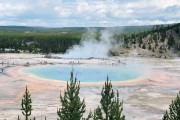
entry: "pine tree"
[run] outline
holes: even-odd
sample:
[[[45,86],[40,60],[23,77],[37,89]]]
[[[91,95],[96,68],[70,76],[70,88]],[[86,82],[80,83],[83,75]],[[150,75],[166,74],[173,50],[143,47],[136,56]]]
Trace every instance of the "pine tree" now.
[[[161,37],[160,41],[163,42],[165,41],[166,35],[166,31],[163,30],[161,33]]]
[[[111,111],[110,116],[110,120],[125,120],[125,117],[126,116],[122,115],[123,107],[122,108],[123,102],[120,102],[119,97],[119,93],[117,90],[117,95],[115,99],[113,101],[111,105]]]
[[[101,95],[102,97],[100,102],[103,110],[105,114],[105,119],[108,120],[110,112],[110,111],[112,100],[113,99],[115,94],[112,88],[112,85],[110,81],[109,83],[109,79],[107,76],[107,82],[106,80],[105,85],[102,90]]]
[[[166,111],[165,115],[163,116],[163,120],[180,120],[180,91],[177,95],[176,99],[172,101],[172,102],[169,107],[169,112]]]
[[[144,45],[143,43],[142,49],[146,49],[145,43]]]
[[[177,26],[175,30],[178,35],[179,32],[179,27]]]
[[[94,114],[93,120],[103,120],[103,115],[101,111],[101,109],[98,105],[98,108],[95,109]]]
[[[169,49],[172,45],[173,47],[173,45],[175,42],[174,37],[171,35],[173,34],[171,34],[168,40]]]
[[[142,37],[140,36],[138,42],[140,46],[143,42]]]
[[[161,53],[163,53],[163,49],[162,46],[160,46],[159,51],[159,53],[163,54]]]
[[[151,44],[150,42],[148,47],[149,51],[152,49]]]
[[[87,120],[91,120],[89,119],[93,118],[93,112],[92,114],[91,110],[87,118],[85,119]]]
[[[123,104],[124,103],[119,101],[119,94],[117,90],[117,96],[115,96],[115,92],[113,91],[111,82],[109,82],[109,78],[107,76],[107,81],[106,81],[104,86],[103,87],[101,94],[102,97],[100,102],[101,106],[102,107],[97,106],[99,107],[95,110],[94,115],[94,120],[125,120],[125,116],[123,115],[122,114],[123,108],[122,106]],[[104,117],[103,115],[104,112]]]
[[[20,118],[18,114],[18,119],[16,120],[20,120]]]
[[[22,112],[22,113],[25,117],[25,120],[28,120],[28,118],[31,114],[32,109],[33,111],[32,107],[31,102],[32,104],[31,95],[28,90],[26,85],[26,89],[25,92],[23,96],[22,103],[21,102],[22,110],[21,108]]]
[[[166,111],[163,117],[163,120],[169,120],[169,116],[167,111]]]
[[[59,117],[58,120],[78,120],[82,119],[83,115],[84,112],[85,114],[85,103],[84,98],[81,102],[79,95],[80,86],[80,82],[77,82],[77,81],[76,77],[74,81],[73,72],[71,72],[71,74],[70,83],[67,82],[67,89],[64,94],[64,96],[60,95],[60,102],[62,103],[62,107],[57,110],[57,113]]]

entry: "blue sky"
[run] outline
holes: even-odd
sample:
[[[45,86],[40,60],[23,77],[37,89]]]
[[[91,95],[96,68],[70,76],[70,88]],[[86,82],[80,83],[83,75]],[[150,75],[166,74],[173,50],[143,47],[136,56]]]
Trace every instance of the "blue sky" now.
[[[12,25],[33,26],[56,27],[93,27],[97,26],[102,27],[117,26],[140,25],[164,24],[173,23],[180,23],[180,0],[0,0],[0,25]]]

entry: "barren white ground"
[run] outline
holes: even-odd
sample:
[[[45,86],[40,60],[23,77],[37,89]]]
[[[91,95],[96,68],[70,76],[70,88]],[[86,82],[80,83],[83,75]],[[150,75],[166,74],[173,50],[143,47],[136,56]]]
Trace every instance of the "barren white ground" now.
[[[129,82],[119,82],[113,83],[113,88],[119,91],[120,97],[124,102],[124,108],[123,113],[126,117],[127,120],[161,120],[164,113],[173,99],[177,96],[176,95],[180,89],[180,58],[170,59],[162,59],[146,58],[126,57],[122,57],[103,59],[80,59],[76,60],[72,59],[49,59],[43,58],[43,55],[29,54],[0,54],[0,63],[5,63],[2,65],[0,64],[0,68],[6,67],[9,64],[10,67],[4,69],[4,73],[0,73],[0,120],[13,120],[17,119],[18,113],[22,119],[21,109],[21,100],[24,93],[25,87],[27,85],[32,96],[33,106],[32,117],[35,116],[39,120],[43,119],[46,115],[48,120],[56,120],[57,116],[56,112],[61,103],[59,101],[60,89],[62,93],[66,86],[66,82],[59,81],[53,80],[46,80],[22,73],[21,70],[28,61],[32,65],[30,66],[45,65],[41,63],[53,64],[68,63],[72,61],[78,64],[78,61],[83,64],[96,64],[98,65],[103,63],[110,64],[114,63],[115,64],[120,60],[122,62],[127,64],[131,62],[141,65],[147,65],[152,68],[149,74],[138,80],[133,80]],[[87,113],[91,110],[95,109],[99,104],[100,98],[100,94],[103,84],[104,83],[81,83],[81,87],[80,94],[81,98],[85,98]]]

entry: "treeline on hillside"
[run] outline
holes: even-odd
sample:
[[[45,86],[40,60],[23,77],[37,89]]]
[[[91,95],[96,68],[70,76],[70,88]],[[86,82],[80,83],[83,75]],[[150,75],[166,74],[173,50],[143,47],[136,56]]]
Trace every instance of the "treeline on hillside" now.
[[[80,43],[82,35],[85,31],[82,31],[86,28],[77,28],[47,29],[40,28],[36,29],[30,28],[0,28],[0,52],[19,52],[42,53],[64,53],[72,46]],[[145,27],[143,28],[147,30],[142,32],[143,27],[142,27],[140,32],[134,32],[135,33],[128,32],[124,32],[120,31],[120,28],[95,28],[97,29],[97,33],[96,39],[99,40],[100,35],[101,37],[100,30],[101,30],[105,29],[113,31],[118,30],[111,36],[116,40],[112,42],[115,45],[123,43],[122,47],[126,49],[132,48],[139,48],[146,49],[153,52],[157,52],[161,53],[166,52],[172,48],[176,51],[180,51],[180,34],[179,30],[180,28],[180,24],[178,23],[179,24],[163,25],[156,25],[152,27],[148,27],[148,29]],[[136,27],[128,27],[128,29],[132,28],[135,29]],[[116,55],[116,53],[111,52],[112,55]],[[137,31],[138,31],[139,26],[138,28],[137,26]],[[152,30],[148,30],[151,28],[152,28]]]
[[[60,97],[61,107],[57,109],[57,120],[125,120],[125,116],[123,114],[123,103],[124,102],[119,99],[119,92],[114,92],[111,82],[108,77],[102,89],[101,94],[100,105],[92,111],[91,109],[87,117],[85,119],[84,113],[86,112],[86,108],[85,99],[80,99],[80,81],[79,83],[75,77],[74,79],[73,72],[71,72],[70,82],[67,82],[67,88],[63,94],[64,95],[60,94]],[[33,111],[31,95],[26,86],[26,89],[21,102],[21,108],[23,117],[18,115],[17,120],[36,120],[36,116],[32,117],[32,111]],[[164,113],[162,120],[180,120],[180,92],[179,92],[176,97],[169,106],[169,110]],[[48,115],[45,119],[46,120],[48,119]]]
[[[51,28],[47,29],[38,28],[40,29],[24,28],[5,28],[7,29],[0,28],[0,53],[8,53],[6,52],[15,53],[23,52],[36,53],[47,53],[45,54],[52,53],[65,53],[68,49],[74,45],[79,45],[82,39],[81,39],[83,35],[86,31],[84,29],[86,28],[64,28],[60,29],[56,28],[50,29]],[[99,31],[97,31],[95,36],[96,40],[99,40],[100,35],[101,35]]]
[[[49,52],[56,53],[62,53],[66,52],[67,49],[73,45],[81,43],[80,42],[82,33],[52,33],[48,34],[40,33],[14,33],[16,34],[10,33],[2,33],[4,34],[0,34],[0,52],[18,52],[22,51],[22,52],[41,53],[51,53]]]
[[[152,30],[142,32],[126,34],[115,34],[114,37],[116,39],[117,43],[122,43],[122,47],[126,49],[130,49],[132,48],[136,49],[137,48],[146,49],[152,52],[155,52],[164,53],[171,49],[171,48],[176,52],[180,50],[180,23],[176,24],[168,25],[156,25],[152,27]],[[112,51],[112,55],[118,55],[118,53],[113,53]],[[123,44],[122,42],[123,39]]]

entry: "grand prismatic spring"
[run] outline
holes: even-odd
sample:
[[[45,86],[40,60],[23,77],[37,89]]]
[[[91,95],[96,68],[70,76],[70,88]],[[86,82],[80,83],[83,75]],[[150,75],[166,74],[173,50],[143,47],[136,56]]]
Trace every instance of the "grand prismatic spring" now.
[[[119,120],[121,116],[125,116],[125,120],[180,120],[180,41],[180,0],[0,0],[0,120],[84,120],[89,116],[94,118],[86,120],[95,120],[98,116],[98,120]],[[91,113],[95,115],[88,114]]]
[[[75,75],[78,79],[78,81],[83,82],[103,82],[105,81],[107,76],[111,79],[112,82],[129,81],[127,80],[137,79],[137,78],[142,76],[145,71],[143,69],[139,69],[128,66],[120,65],[112,66],[106,65],[108,66],[102,66],[78,65],[72,66],[74,65],[47,65],[49,66],[45,66],[29,68],[24,69],[24,72],[30,74],[40,77],[52,80],[59,80],[68,81],[69,79],[69,73],[73,70]]]

